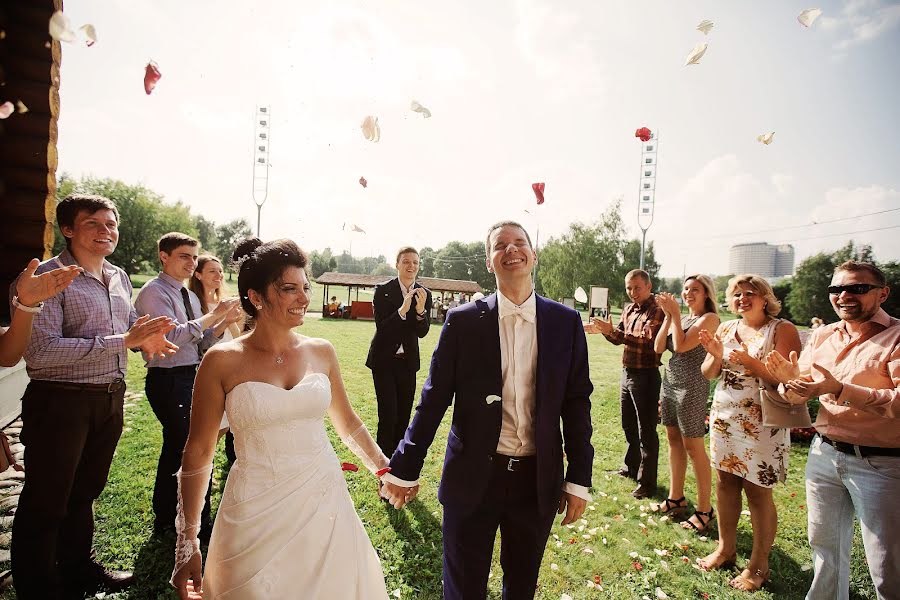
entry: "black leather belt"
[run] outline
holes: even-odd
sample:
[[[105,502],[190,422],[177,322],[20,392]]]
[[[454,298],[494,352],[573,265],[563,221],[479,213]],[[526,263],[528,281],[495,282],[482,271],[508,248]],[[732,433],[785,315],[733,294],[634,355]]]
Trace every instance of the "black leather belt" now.
[[[820,434],[823,442],[830,445],[836,450],[843,453],[857,456],[861,458],[869,456],[887,456],[900,457],[900,448],[888,448],[872,447],[856,445],[830,439],[826,436]]]
[[[507,471],[512,472],[520,472],[533,467],[536,461],[536,457],[534,455],[528,456],[512,457],[500,454],[494,454],[494,464],[499,468],[503,468]]]
[[[110,394],[125,390],[125,381],[121,378],[117,378],[106,384],[77,383],[71,382],[61,382],[46,380],[34,380],[32,383],[39,386],[52,388],[61,391],[84,392]]]

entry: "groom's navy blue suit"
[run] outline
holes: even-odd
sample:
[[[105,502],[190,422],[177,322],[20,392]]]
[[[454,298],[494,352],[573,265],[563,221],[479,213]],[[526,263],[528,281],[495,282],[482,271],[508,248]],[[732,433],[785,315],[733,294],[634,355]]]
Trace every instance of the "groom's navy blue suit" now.
[[[561,497],[564,480],[590,488],[593,456],[591,441],[590,395],[593,389],[589,376],[586,341],[579,313],[560,304],[537,296],[535,314],[538,353],[535,376],[535,407],[533,415],[536,456],[529,462],[535,472],[527,478],[524,489],[498,488],[497,449],[501,429],[502,411],[501,401],[487,401],[501,396],[503,387],[497,297],[496,293],[478,301],[468,303],[448,313],[412,423],[391,460],[392,475],[411,482],[419,478],[427,451],[450,404],[455,403],[438,497],[444,508],[444,598],[484,598],[492,548],[498,524],[483,535],[471,535],[461,529],[469,516],[492,511],[491,505],[507,503],[509,494],[531,497],[529,513],[515,515],[511,522],[499,516],[502,543],[501,557],[504,573],[504,598],[533,597],[541,556]],[[530,540],[530,547],[523,547],[523,540]],[[568,467],[564,473],[564,449]]]

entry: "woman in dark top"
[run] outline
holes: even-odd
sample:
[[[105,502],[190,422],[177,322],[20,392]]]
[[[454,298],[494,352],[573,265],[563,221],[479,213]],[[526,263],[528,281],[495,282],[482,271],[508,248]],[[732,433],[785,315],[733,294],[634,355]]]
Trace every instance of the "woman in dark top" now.
[[[686,511],[688,505],[684,492],[688,456],[693,465],[698,488],[695,513],[681,526],[701,532],[705,531],[714,517],[710,499],[711,491],[711,467],[705,444],[707,405],[710,385],[699,369],[707,353],[699,339],[699,330],[715,331],[719,324],[715,300],[716,294],[713,281],[706,275],[692,275],[685,280],[681,296],[690,312],[682,317],[678,302],[671,293],[657,294],[657,303],[665,311],[665,319],[655,340],[655,351],[662,354],[667,348],[672,354],[664,373],[661,402],[662,422],[666,427],[669,446],[670,492],[666,500],[651,507],[654,512],[669,513]]]

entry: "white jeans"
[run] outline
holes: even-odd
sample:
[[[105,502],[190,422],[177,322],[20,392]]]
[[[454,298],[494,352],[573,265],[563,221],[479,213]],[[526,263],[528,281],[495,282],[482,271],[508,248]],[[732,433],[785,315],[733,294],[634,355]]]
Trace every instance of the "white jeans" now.
[[[808,510],[808,534],[813,553],[814,578],[806,600],[846,600],[849,596],[849,577],[851,549],[854,527],[854,515],[859,518],[867,563],[879,599],[900,599],[900,457],[874,456],[863,458],[837,451],[817,436],[811,446],[806,469],[806,490]]]

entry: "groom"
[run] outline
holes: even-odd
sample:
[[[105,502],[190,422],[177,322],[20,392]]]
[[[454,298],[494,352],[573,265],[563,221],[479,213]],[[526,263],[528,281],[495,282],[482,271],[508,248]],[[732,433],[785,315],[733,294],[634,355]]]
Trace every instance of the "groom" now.
[[[417,494],[419,476],[428,448],[449,405],[455,403],[438,497],[443,506],[444,599],[485,599],[495,536],[500,527],[504,599],[533,598],[542,557],[555,513],[565,513],[562,525],[579,520],[588,501],[593,457],[589,398],[593,388],[589,378],[586,341],[578,312],[534,294],[532,272],[536,257],[526,230],[514,221],[503,221],[490,227],[485,245],[487,269],[495,274],[498,293],[449,311],[415,415],[394,455],[381,493],[399,509]],[[563,448],[569,466],[564,477]]]

